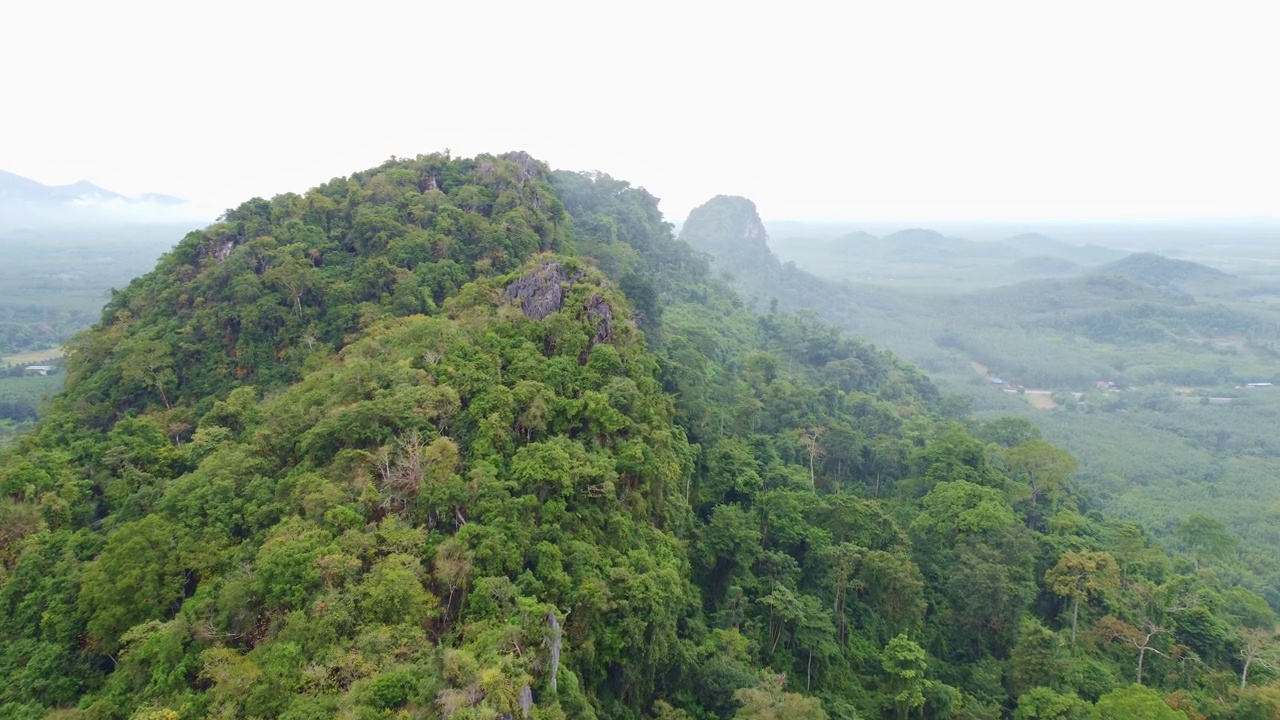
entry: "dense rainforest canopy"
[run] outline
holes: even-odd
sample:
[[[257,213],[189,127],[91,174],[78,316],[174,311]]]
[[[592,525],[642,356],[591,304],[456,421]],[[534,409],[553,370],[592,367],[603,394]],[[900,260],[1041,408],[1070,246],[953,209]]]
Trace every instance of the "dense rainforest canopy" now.
[[[395,160],[300,194],[251,200],[180,242],[155,269],[112,297],[99,324],[72,343],[64,391],[0,459],[0,717],[135,720],[218,718],[814,718],[1274,718],[1280,709],[1271,663],[1276,615],[1264,600],[1218,568],[1232,541],[1207,517],[1185,523],[1193,555],[1169,557],[1142,530],[1082,505],[1071,482],[1075,462],[1023,421],[971,422],[915,368],[817,321],[813,314],[753,313],[665,223],[651,194],[604,175],[557,172],[521,153],[463,159],[442,154]]]

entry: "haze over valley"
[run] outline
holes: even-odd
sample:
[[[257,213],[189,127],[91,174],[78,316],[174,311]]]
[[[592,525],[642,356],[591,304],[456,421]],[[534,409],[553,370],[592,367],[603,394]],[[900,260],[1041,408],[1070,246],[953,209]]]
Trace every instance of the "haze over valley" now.
[[[50,186],[0,169],[0,232],[53,227],[86,227],[96,229],[106,225],[180,223],[208,223],[217,213],[180,198],[159,193],[143,193],[137,196],[127,196],[102,188],[83,180],[68,185]]]

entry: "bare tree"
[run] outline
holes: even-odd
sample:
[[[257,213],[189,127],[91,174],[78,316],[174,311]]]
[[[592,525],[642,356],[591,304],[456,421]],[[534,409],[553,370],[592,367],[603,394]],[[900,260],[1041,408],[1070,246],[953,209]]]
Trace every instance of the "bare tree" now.
[[[1198,605],[1201,599],[1196,595],[1179,595],[1177,587],[1171,584],[1159,588],[1147,586],[1136,590],[1144,608],[1133,625],[1110,615],[1099,621],[1098,626],[1108,640],[1122,642],[1135,648],[1139,654],[1136,672],[1136,684],[1142,684],[1146,658],[1150,652],[1168,659],[1173,654],[1180,654],[1188,648],[1173,643],[1168,652],[1158,648],[1155,641],[1163,635],[1173,636],[1173,630],[1160,618],[1169,618]]]
[[[387,510],[402,516],[407,510],[410,503],[419,491],[423,478],[423,445],[419,432],[415,429],[400,439],[394,457],[390,448],[383,448],[380,452],[378,458],[379,486],[383,495],[382,506]]]
[[[797,431],[800,446],[808,453],[811,487],[816,487],[815,462],[826,455],[828,451],[819,444],[820,439],[827,431],[826,427],[816,427],[812,428],[804,428]]]
[[[1166,658],[1170,656],[1155,645],[1156,639],[1163,635],[1172,635],[1171,630],[1160,625],[1150,622],[1144,622],[1141,628],[1129,624],[1113,616],[1108,616],[1099,621],[1099,627],[1109,641],[1122,643],[1134,647],[1138,654],[1136,673],[1136,683],[1142,685],[1146,657],[1149,652]]]
[[[1243,690],[1246,686],[1251,665],[1256,664],[1273,670],[1272,662],[1275,655],[1276,647],[1274,643],[1276,635],[1274,630],[1258,628],[1248,628],[1241,631],[1241,644],[1236,657],[1243,663],[1240,686]]]

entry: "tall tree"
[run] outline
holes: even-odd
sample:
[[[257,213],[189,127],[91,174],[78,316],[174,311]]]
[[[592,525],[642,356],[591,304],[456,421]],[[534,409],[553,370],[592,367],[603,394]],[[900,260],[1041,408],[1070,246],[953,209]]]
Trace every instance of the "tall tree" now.
[[[1041,521],[1065,496],[1069,481],[1076,469],[1076,462],[1069,454],[1040,438],[1033,438],[1024,441],[1007,451],[1006,460],[1014,485],[1015,502],[1025,503],[1028,528],[1036,528]]]
[[[1186,714],[1169,707],[1155,691],[1137,684],[1115,689],[1099,698],[1095,706],[1090,712],[1087,720],[1187,720]]]
[[[1162,636],[1171,636],[1174,630],[1145,618],[1138,627],[1113,616],[1106,616],[1097,623],[1098,630],[1110,641],[1122,643],[1131,647],[1137,652],[1135,679],[1136,685],[1142,685],[1147,655],[1151,653],[1168,658],[1168,653],[1155,642]]]
[[[815,464],[818,459],[824,457],[827,453],[826,449],[821,445],[820,441],[828,429],[820,426],[797,429],[798,442],[808,457],[810,484],[811,488],[816,487]]]
[[[1118,564],[1110,554],[1096,551],[1064,552],[1055,566],[1046,572],[1045,581],[1051,591],[1062,597],[1070,599],[1072,604],[1071,627],[1071,648],[1075,650],[1080,602],[1087,602],[1090,598],[1118,588],[1120,574]]]
[[[904,635],[899,635],[891,640],[881,653],[881,664],[887,676],[887,682],[892,701],[897,711],[899,720],[906,720],[910,712],[925,705],[924,687],[926,682],[925,675],[928,665],[925,650]]]
[[[1276,637],[1275,629],[1253,628],[1245,628],[1240,633],[1240,642],[1237,657],[1242,664],[1240,685],[1242,689],[1246,687],[1250,669],[1255,663],[1271,670],[1277,654]]]
[[[1235,551],[1238,541],[1227,529],[1223,522],[1202,514],[1194,513],[1178,525],[1176,533],[1179,539],[1191,550],[1196,567],[1199,568],[1202,561],[1208,559],[1225,559]]]

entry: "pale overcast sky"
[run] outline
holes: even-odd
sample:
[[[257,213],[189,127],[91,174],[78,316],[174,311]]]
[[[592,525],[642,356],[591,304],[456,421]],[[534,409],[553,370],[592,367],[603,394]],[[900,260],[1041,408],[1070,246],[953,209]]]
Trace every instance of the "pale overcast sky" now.
[[[123,193],[167,192],[225,209],[255,195],[301,190],[387,159],[450,148],[458,155],[524,149],[560,168],[601,170],[651,190],[673,222],[716,193],[751,196],[767,219],[1078,219],[1280,215],[1280,10],[1275,2],[803,2],[404,2],[136,1],[5,2],[0,10],[0,168],[51,184],[86,179]]]

